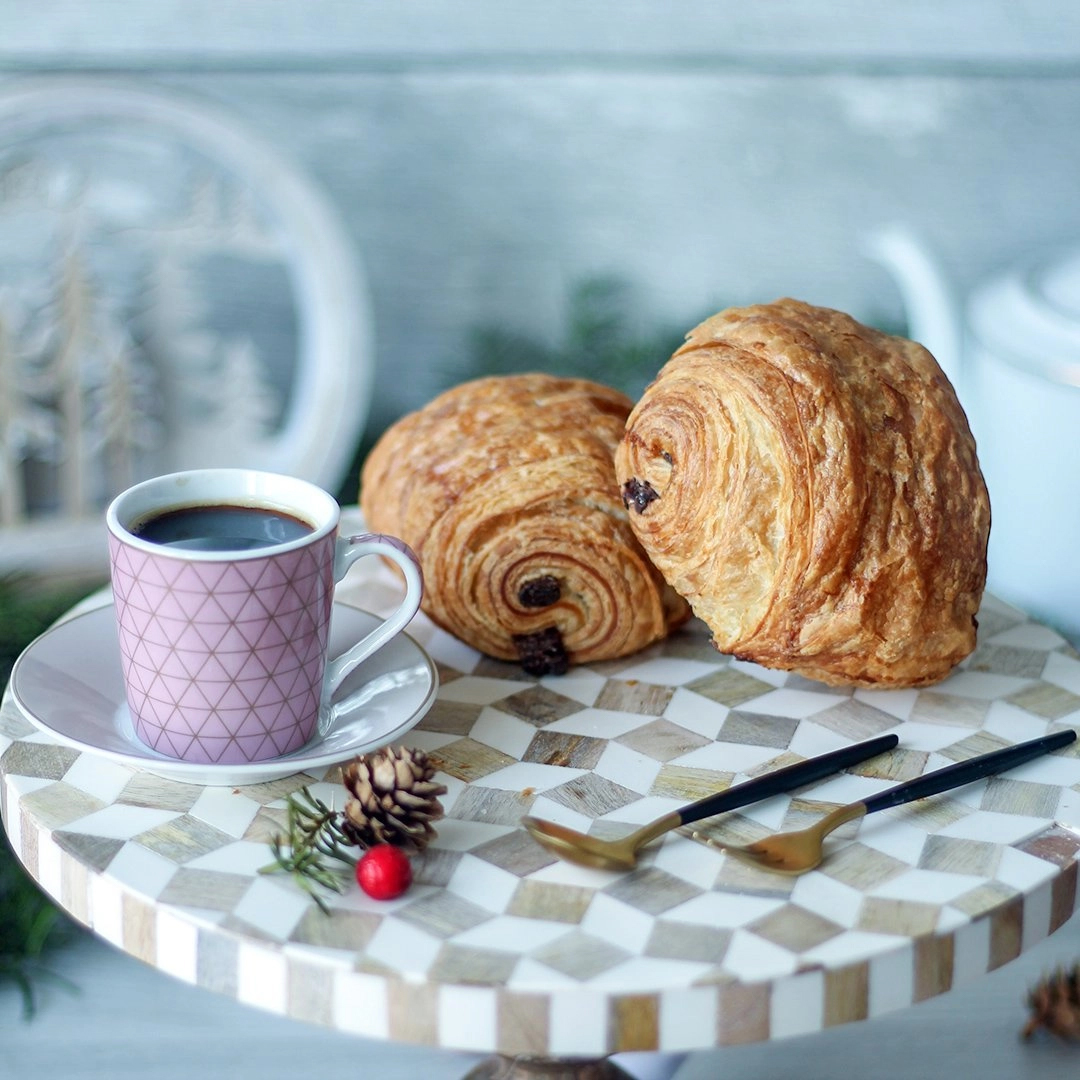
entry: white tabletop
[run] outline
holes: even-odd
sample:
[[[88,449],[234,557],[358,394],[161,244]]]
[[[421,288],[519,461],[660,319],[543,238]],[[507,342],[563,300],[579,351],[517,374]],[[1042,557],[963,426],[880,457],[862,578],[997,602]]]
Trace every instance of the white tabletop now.
[[[69,911],[107,941],[182,980],[279,1014],[366,1037],[457,1050],[566,1057],[655,1050],[678,1052],[800,1036],[893,1012],[978,979],[1035,945],[1070,918],[1076,906],[1080,755],[1075,746],[991,780],[868,819],[840,842],[820,870],[794,880],[752,870],[679,834],[666,837],[631,875],[572,868],[543,853],[517,826],[527,812],[602,831],[649,819],[710,788],[890,729],[901,735],[899,750],[792,797],[782,797],[724,818],[740,832],[769,830],[962,757],[1080,722],[1080,659],[1062,638],[991,599],[983,606],[981,648],[960,671],[930,691],[848,693],[720,657],[697,625],[634,657],[538,680],[480,656],[418,617],[410,631],[441,667],[442,685],[436,706],[403,741],[429,750],[450,790],[438,841],[416,863],[416,884],[400,901],[379,904],[355,890],[334,898],[329,919],[286,878],[258,876],[287,793],[308,782],[325,795],[339,789],[332,771],[241,788],[184,785],[57,745],[21,716],[9,696],[0,713],[5,826],[31,874]],[[392,578],[360,569],[341,594],[376,612],[396,599]]]

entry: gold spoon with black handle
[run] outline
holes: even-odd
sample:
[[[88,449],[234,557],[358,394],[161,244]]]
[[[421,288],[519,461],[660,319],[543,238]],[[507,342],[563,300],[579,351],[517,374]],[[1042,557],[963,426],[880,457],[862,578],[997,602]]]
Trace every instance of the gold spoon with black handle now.
[[[1068,729],[953,764],[836,809],[812,826],[801,830],[776,834],[745,846],[723,844],[720,840],[695,833],[694,837],[723,850],[740,860],[770,871],[795,875],[809,871],[821,863],[824,855],[823,842],[825,837],[843,824],[877,811],[931,796],[1013,768],[1025,762],[1070,744],[1078,738],[1075,730]]]
[[[898,735],[888,734],[788,766],[711,795],[661,817],[622,838],[607,840],[585,834],[556,823],[531,817],[522,818],[523,826],[537,842],[563,859],[582,865],[610,870],[629,870],[635,866],[639,849],[665,832],[719,813],[741,807],[816,781],[857,763],[892,749],[898,744]]]

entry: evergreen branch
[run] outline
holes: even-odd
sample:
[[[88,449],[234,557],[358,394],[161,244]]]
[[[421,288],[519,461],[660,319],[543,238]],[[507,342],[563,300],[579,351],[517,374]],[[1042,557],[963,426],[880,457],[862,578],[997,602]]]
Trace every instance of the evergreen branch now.
[[[597,275],[579,281],[569,288],[566,316],[560,339],[550,344],[516,329],[487,323],[473,327],[469,333],[466,354],[446,369],[442,382],[452,385],[465,379],[489,375],[510,375],[535,371],[556,375],[586,378],[618,389],[636,398],[683,340],[683,332],[670,327],[643,330],[634,291],[626,281],[616,275]]]
[[[47,969],[44,958],[76,938],[80,930],[48,898],[24,870],[6,842],[0,837],[0,983],[12,982],[21,993],[23,1018],[30,1019],[36,1011],[35,985],[42,980],[49,980],[73,989],[69,981]],[[43,587],[40,582],[20,575],[0,575],[0,687],[6,682],[15,659],[32,640],[89,591],[89,586]]]
[[[342,827],[342,815],[312,794],[309,788],[305,787],[287,797],[286,836],[276,836],[270,841],[274,862],[259,869],[260,875],[282,871],[289,873],[299,888],[308,893],[324,914],[329,914],[329,907],[317,887],[343,893],[345,888],[340,869],[328,867],[323,860],[331,858],[355,868],[357,857],[347,850],[354,844]]]

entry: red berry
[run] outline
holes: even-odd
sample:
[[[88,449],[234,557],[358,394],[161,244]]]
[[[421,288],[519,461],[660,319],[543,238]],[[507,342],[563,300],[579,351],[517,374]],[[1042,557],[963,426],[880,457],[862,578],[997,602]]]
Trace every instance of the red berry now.
[[[388,844],[378,844],[367,850],[356,865],[356,879],[361,888],[374,899],[383,900],[393,899],[403,894],[412,882],[412,868],[409,858],[401,849]]]

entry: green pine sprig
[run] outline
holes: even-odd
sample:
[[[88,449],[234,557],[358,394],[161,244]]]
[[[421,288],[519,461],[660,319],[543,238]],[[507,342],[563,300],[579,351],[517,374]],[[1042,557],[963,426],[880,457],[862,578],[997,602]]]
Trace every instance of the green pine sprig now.
[[[37,985],[43,981],[51,981],[72,990],[72,984],[47,967],[47,956],[76,938],[79,930],[37,887],[21,867],[8,847],[0,840],[0,982],[12,981],[21,994],[23,1018],[29,1020],[34,1016],[37,1006]]]
[[[37,986],[45,980],[72,988],[72,984],[48,968],[48,956],[78,938],[78,926],[65,916],[39,888],[22,867],[8,845],[0,837],[0,983],[12,982],[21,994],[24,1019],[30,1019],[37,1009]],[[29,643],[90,590],[89,584],[58,587],[19,575],[0,575],[0,688],[6,683],[16,658]]]
[[[342,813],[329,806],[304,787],[287,798],[286,834],[274,836],[270,844],[275,862],[259,869],[259,873],[288,872],[301,889],[309,894],[323,913],[328,914],[330,909],[318,890],[324,888],[341,894],[346,890],[342,869],[326,865],[326,859],[334,859],[346,865],[354,872],[358,857],[349,850],[354,844],[342,827]]]
[[[557,342],[547,342],[512,327],[487,323],[474,326],[469,333],[469,347],[463,357],[444,367],[442,381],[447,385],[484,375],[509,375],[534,371],[588,378],[621,390],[636,399],[683,340],[683,330],[667,326],[652,329],[641,326],[639,297],[628,281],[616,275],[596,275],[579,280],[569,288],[565,322]]]

